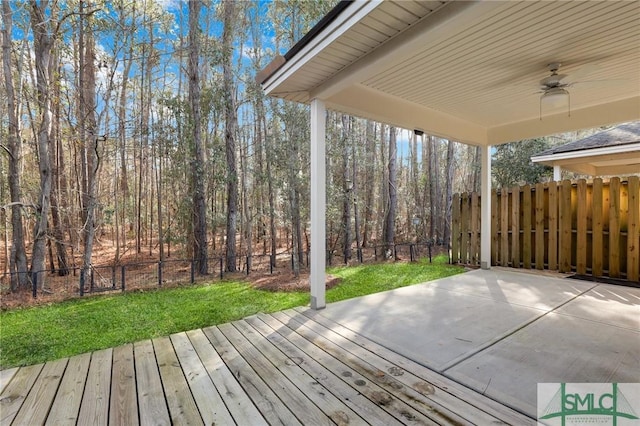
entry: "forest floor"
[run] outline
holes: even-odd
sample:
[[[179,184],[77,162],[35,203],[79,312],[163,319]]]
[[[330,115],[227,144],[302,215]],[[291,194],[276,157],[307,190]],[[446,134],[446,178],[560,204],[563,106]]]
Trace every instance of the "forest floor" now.
[[[0,309],[4,310],[48,304],[79,297],[79,270],[64,277],[47,272],[45,286],[39,285],[36,299],[33,296],[31,288],[25,288],[14,292],[10,292],[9,279],[4,262],[0,262]],[[309,292],[309,270],[303,267],[297,277],[290,268],[290,255],[282,252],[277,259],[277,267],[270,272],[267,258],[256,254],[255,269],[248,275],[243,272],[224,272],[224,281],[247,282],[257,289],[274,292]],[[127,277],[126,291],[150,291],[158,288],[156,267],[159,257],[158,251],[147,248],[136,254],[135,245],[129,244],[120,254],[118,266],[126,265]],[[120,269],[111,269],[115,255],[115,245],[109,240],[103,240],[96,245],[94,252],[94,269],[98,281],[108,283],[105,288],[92,294],[117,294],[123,292],[119,284],[112,290],[110,286],[112,281],[118,282],[120,278]],[[169,288],[184,285],[189,282],[190,270],[189,262],[180,260],[186,257],[174,248],[166,263],[172,268],[165,271],[162,287]],[[221,281],[217,272],[204,276],[196,276],[196,282],[214,284]],[[341,278],[327,274],[327,290],[340,283]],[[81,255],[76,252],[73,257],[77,269],[82,263]],[[374,263],[372,256],[365,257],[365,263]],[[434,248],[434,256],[442,251]],[[0,241],[0,254],[4,250]],[[210,270],[216,271],[215,266],[210,266]],[[263,265],[257,265],[260,258]],[[354,258],[352,264],[358,264]],[[85,297],[92,295],[87,292]],[[220,255],[211,255],[215,258]],[[403,258],[400,262],[408,260]]]

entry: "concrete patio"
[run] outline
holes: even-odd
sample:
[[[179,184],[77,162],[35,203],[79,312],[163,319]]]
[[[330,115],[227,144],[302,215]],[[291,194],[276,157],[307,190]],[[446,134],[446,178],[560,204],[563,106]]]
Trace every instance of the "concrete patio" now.
[[[536,416],[536,383],[551,382],[616,382],[623,383],[640,382],[640,288],[634,288],[574,280],[548,274],[519,272],[501,267],[490,270],[478,270],[423,284],[327,305],[326,309],[308,315],[319,316],[335,322],[416,362],[430,368],[532,417]]]

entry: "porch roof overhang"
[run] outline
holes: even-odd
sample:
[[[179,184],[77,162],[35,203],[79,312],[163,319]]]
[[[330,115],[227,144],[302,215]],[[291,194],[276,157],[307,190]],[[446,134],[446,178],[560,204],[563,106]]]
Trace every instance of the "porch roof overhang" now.
[[[319,98],[331,109],[409,129],[418,129],[434,135],[462,142],[484,146],[602,125],[638,120],[640,114],[640,2],[615,1],[548,2],[544,1],[376,1],[342,2],[285,56],[277,58],[256,77],[268,95],[303,103]],[[588,81],[570,87],[570,117],[566,106],[555,109],[540,106],[539,81],[548,75],[547,65],[552,62],[562,62],[561,73],[569,75],[589,69]]]

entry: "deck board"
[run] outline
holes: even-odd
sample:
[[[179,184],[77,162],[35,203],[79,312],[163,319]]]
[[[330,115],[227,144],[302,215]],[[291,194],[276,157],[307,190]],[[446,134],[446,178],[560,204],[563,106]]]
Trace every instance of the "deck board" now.
[[[134,426],[139,424],[137,412],[138,408],[137,403],[136,393],[135,370],[132,344],[128,344],[114,348],[113,353],[112,381],[109,420],[109,425],[129,425]]]
[[[376,354],[386,359],[400,367],[427,381],[445,392],[438,393],[439,397],[448,398],[454,398],[450,401],[443,401],[444,405],[457,407],[462,413],[468,409],[459,405],[470,405],[472,414],[475,410],[475,415],[481,415],[476,410],[488,413],[507,424],[535,424],[534,420],[517,412],[458,383],[440,374],[366,338],[310,309],[300,308],[296,310],[371,352]]]
[[[238,382],[235,377],[211,344],[202,330],[194,330],[187,333],[199,357],[202,361],[203,365],[216,388],[219,392],[226,407],[236,423],[240,425],[249,424],[259,426],[266,426],[267,422]]]
[[[21,425],[36,424],[40,424],[44,423],[54,398],[68,361],[66,358],[45,364],[40,374],[39,378],[35,383],[24,402],[25,409],[19,411],[18,415],[14,419],[13,424]]]
[[[58,424],[76,424],[81,404],[88,371],[91,358],[91,353],[86,353],[69,358],[65,373],[62,379],[45,424],[57,425]]]
[[[189,425],[204,425],[196,405],[170,339],[170,337],[161,337],[163,338],[153,339],[153,345],[156,352],[156,356],[167,403],[169,409],[171,420],[173,424]]]
[[[383,407],[400,422],[409,420],[413,423],[437,426],[438,422],[429,416],[430,413],[419,411],[409,404],[407,400],[399,398],[396,391],[399,385],[392,380],[388,380],[384,373],[352,354],[345,354],[344,350],[328,339],[313,332],[310,328],[284,313],[280,312],[273,315],[277,319],[316,346],[320,347],[336,359],[340,359],[349,370],[343,370],[342,375],[350,378],[349,383],[362,388],[365,395],[375,403]],[[341,357],[342,353],[346,355]]]
[[[0,394],[2,393],[4,389],[11,380],[19,368],[17,367],[16,367],[4,370],[0,370]]]
[[[233,424],[234,421],[200,359],[186,333],[180,333],[170,336],[172,342],[190,389],[203,421],[205,425],[218,424]]]
[[[265,382],[263,378],[259,376],[251,366],[228,340],[218,327],[210,327],[203,330],[222,358],[229,367],[244,390],[248,395],[268,422],[272,425],[287,425],[291,424],[300,425],[301,423],[289,409],[277,396]]]
[[[16,373],[11,381],[5,388],[0,396],[0,424],[11,424],[21,408],[27,396],[42,370],[45,365],[39,364],[22,368]],[[26,410],[30,410],[30,407],[25,407]]]
[[[134,343],[37,365],[0,371],[0,425],[19,424],[125,424],[129,425],[166,424],[274,425],[317,424],[337,425],[456,424],[535,424],[533,420],[400,355],[371,341],[314,311],[300,308],[272,314],[261,314],[230,323]]]
[[[78,419],[78,424],[104,425],[108,424],[109,401],[111,378],[113,349],[106,349],[105,350],[95,351],[92,355]]]
[[[142,425],[170,425],[171,423],[162,385],[152,342],[150,340],[134,343],[135,369],[136,369],[137,389],[137,394],[139,409],[139,423]]]
[[[299,360],[289,358],[265,339],[245,321],[238,321],[233,324],[238,330],[250,342],[296,387],[293,391],[299,395],[304,395],[321,410],[320,418],[314,424],[332,424],[331,422],[338,424],[365,424],[363,420],[353,411],[331,393],[326,391],[323,387],[317,386],[318,382],[298,365]],[[310,406],[307,401],[303,400],[306,407]]]
[[[402,424],[397,419],[366,397],[368,387],[361,389],[356,389],[349,384],[350,379],[357,380],[357,375],[354,379],[353,372],[321,349],[311,344],[305,339],[269,315],[259,315],[259,319],[276,332],[269,335],[270,340],[277,342],[278,346],[286,351],[292,359],[300,359],[304,362],[300,365],[311,373],[327,389],[331,389],[336,395],[342,399],[363,418],[372,425],[380,426]],[[249,320],[258,326],[255,320]]]

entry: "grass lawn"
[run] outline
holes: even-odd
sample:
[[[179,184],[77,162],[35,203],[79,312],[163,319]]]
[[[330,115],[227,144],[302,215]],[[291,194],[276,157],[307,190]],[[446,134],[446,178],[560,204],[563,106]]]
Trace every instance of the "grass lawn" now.
[[[309,292],[274,292],[259,290],[244,282],[218,282],[211,284],[82,298],[44,306],[0,312],[0,369],[38,363],[123,344],[236,320],[260,312],[266,313],[309,304]],[[447,257],[437,257],[430,265],[427,259],[414,263],[376,264],[331,268],[328,272],[343,279],[341,283],[327,291],[327,302],[333,302],[449,276],[464,271],[461,267],[446,265]]]

